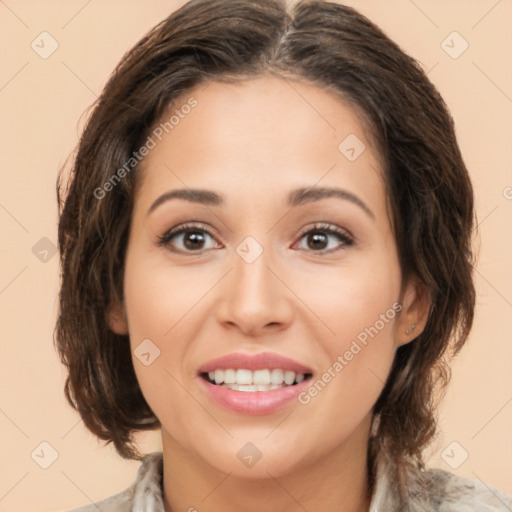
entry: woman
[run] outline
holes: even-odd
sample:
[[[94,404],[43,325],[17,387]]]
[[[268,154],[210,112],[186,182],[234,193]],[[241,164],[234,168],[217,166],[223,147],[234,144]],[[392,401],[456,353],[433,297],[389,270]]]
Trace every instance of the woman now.
[[[472,324],[475,299],[472,272],[473,191],[455,136],[452,119],[440,96],[420,68],[375,26],[353,9],[328,2],[298,2],[288,10],[282,1],[191,1],[153,29],[123,58],[101,95],[81,139],[68,188],[59,183],[62,211],[58,230],[63,275],[55,343],[69,372],[65,394],[94,435],[114,445],[121,456],[143,460],[136,482],[124,492],[78,510],[195,511],[245,510],[404,511],[511,510],[511,499],[495,488],[439,470],[425,470],[421,454],[435,436],[435,400],[449,380],[445,355],[456,354],[464,345]],[[163,452],[142,456],[135,447],[134,432],[161,427]]]

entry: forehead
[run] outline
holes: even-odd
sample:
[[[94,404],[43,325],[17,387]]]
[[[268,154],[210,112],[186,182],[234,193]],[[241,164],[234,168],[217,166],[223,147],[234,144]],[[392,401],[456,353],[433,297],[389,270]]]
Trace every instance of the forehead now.
[[[152,195],[166,188],[189,186],[236,191],[243,187],[256,192],[276,193],[284,188],[289,189],[290,179],[303,186],[312,186],[318,183],[324,186],[344,186],[359,188],[366,183],[368,202],[375,202],[383,191],[381,176],[380,156],[367,127],[355,109],[348,103],[318,86],[267,76],[234,83],[212,82],[198,86],[182,95],[168,112],[156,123],[151,135],[156,143],[144,160],[142,166],[141,193]]]

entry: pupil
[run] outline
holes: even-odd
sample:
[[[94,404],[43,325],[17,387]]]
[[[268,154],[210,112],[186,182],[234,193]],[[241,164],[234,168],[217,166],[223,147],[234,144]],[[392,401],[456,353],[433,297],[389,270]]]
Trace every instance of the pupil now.
[[[201,248],[204,244],[204,238],[201,232],[190,232],[186,237],[185,235],[184,243],[186,247],[190,249],[194,249]]]
[[[308,239],[308,243],[314,248],[318,248],[322,249],[326,247],[327,243],[327,238],[324,233],[314,233],[309,235]]]

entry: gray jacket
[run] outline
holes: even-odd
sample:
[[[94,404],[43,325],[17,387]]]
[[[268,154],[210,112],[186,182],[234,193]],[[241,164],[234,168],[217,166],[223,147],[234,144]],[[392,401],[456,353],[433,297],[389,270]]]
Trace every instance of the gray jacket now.
[[[409,498],[407,512],[512,512],[512,499],[504,493],[480,481],[458,476],[440,469],[430,469],[426,471],[419,471],[411,466],[407,471],[406,479]],[[94,504],[87,505],[67,512],[165,512],[163,502],[161,484],[163,461],[161,452],[155,452],[145,456],[134,482],[128,489]],[[381,457],[377,466],[376,483],[371,503],[370,512],[396,512],[400,509],[397,504],[397,489],[395,484],[388,479],[390,462]],[[195,510],[192,506],[191,511]]]

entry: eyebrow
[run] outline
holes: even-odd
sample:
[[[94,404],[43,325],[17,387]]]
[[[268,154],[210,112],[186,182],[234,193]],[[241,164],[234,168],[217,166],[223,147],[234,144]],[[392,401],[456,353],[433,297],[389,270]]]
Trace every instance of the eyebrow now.
[[[328,198],[336,198],[348,201],[360,207],[371,218],[375,219],[375,215],[367,205],[358,197],[352,193],[346,190],[338,188],[323,187],[317,188],[302,188],[291,191],[288,196],[288,206],[293,207],[322,200]],[[191,202],[211,206],[218,206],[223,204],[224,200],[222,196],[213,191],[201,189],[192,189],[177,189],[169,191],[161,195],[153,202],[148,211],[148,215],[162,204],[174,199],[182,199]]]

